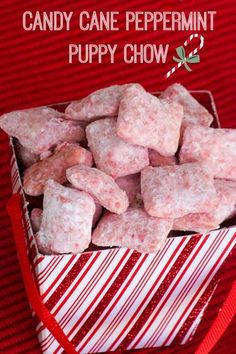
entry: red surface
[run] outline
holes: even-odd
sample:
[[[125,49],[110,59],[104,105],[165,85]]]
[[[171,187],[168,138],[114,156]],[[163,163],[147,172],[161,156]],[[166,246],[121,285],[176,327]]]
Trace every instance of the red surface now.
[[[113,83],[139,82],[151,91],[161,90],[169,84],[177,81],[182,83],[190,89],[207,89],[213,92],[222,126],[236,128],[236,92],[235,39],[236,5],[234,0],[219,0],[212,2],[211,7],[207,1],[132,1],[126,2],[115,0],[104,3],[92,0],[68,2],[64,0],[50,1],[9,1],[3,0],[0,4],[0,30],[1,36],[0,47],[1,51],[0,80],[0,113],[22,108],[65,101],[79,98],[96,89]],[[104,11],[115,10],[121,12],[120,24],[124,17],[122,12],[132,10],[161,11],[165,10],[182,11],[206,11],[210,9],[217,11],[214,31],[204,32],[205,44],[200,53],[202,63],[193,65],[191,74],[181,68],[168,80],[163,76],[172,66],[172,56],[176,47],[182,44],[192,32],[126,32],[122,30],[118,32],[79,32],[76,27],[76,15],[73,22],[73,29],[69,32],[25,32],[21,25],[21,16],[23,11],[47,10],[74,11],[91,10]],[[10,353],[38,353],[39,351],[34,332],[34,325],[26,299],[17,260],[8,217],[5,211],[5,204],[11,193],[9,170],[9,155],[6,136],[0,132],[0,246],[0,351]],[[166,64],[138,64],[130,65],[122,63],[121,50],[118,54],[116,64],[92,64],[88,65],[68,64],[67,47],[69,43],[100,43],[106,43],[156,43],[170,43],[170,51]],[[232,260],[224,273],[223,280],[212,300],[202,324],[192,343],[183,349],[164,349],[157,352],[170,353],[193,353],[196,346],[205,334],[227,294],[235,274]],[[234,353],[236,321],[234,320],[212,353]]]

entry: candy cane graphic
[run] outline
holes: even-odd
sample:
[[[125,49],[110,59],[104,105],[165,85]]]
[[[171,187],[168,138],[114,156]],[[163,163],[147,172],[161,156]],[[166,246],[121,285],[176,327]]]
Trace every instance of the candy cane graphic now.
[[[188,56],[189,57],[193,56],[194,55],[199,51],[201,50],[204,45],[204,37],[202,35],[198,34],[193,34],[184,42],[184,46],[188,46],[190,42],[191,42],[193,38],[198,38],[200,39],[200,43],[199,46],[194,49]]]
[[[183,65],[185,64],[188,59],[189,59],[201,50],[204,45],[204,38],[202,35],[198,34],[193,34],[184,42],[184,46],[187,47],[194,37],[195,38],[199,38],[200,40],[200,44],[191,52],[189,54],[186,58],[183,58],[183,60],[179,61],[177,65],[175,65],[172,69],[167,72],[166,77],[168,78],[178,69]]]

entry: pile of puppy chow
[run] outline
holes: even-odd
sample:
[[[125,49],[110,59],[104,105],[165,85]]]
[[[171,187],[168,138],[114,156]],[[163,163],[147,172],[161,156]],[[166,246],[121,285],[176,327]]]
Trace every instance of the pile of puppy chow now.
[[[6,132],[17,139],[16,147],[18,155],[24,166],[23,187],[26,194],[33,197],[43,196],[43,208],[34,208],[31,212],[32,225],[40,252],[45,254],[78,253],[87,249],[90,243],[100,246],[115,246],[126,247],[148,253],[157,252],[162,246],[171,230],[199,232],[207,232],[218,227],[223,221],[236,215],[236,130],[209,128],[214,118],[180,83],[169,86],[158,98],[149,93],[139,84],[127,84],[113,86],[96,91],[84,99],[70,103],[63,114],[49,107],[42,107],[8,113],[0,117],[0,127]]]

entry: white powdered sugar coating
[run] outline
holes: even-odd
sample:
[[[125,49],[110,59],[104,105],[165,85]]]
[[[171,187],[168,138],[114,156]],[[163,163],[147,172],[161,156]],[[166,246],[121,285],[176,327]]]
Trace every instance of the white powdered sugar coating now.
[[[176,83],[167,88],[160,96],[160,98],[165,99],[171,102],[176,102],[182,105],[183,109],[183,126],[190,124],[196,124],[204,126],[210,126],[213,121],[213,116],[208,112],[206,108],[199,103],[189,92],[185,87],[180,84]]]
[[[184,130],[183,143],[180,152],[180,162],[182,163],[200,161],[209,166],[215,178],[219,178],[236,180],[236,129],[216,129],[193,125],[195,126],[189,126]]]
[[[35,196],[41,195],[43,193],[44,187],[48,179],[52,179],[60,183],[64,183],[66,180],[66,169],[79,163],[88,165],[92,167],[93,161],[91,152],[83,148],[77,144],[72,144],[64,143],[56,149],[54,153],[48,157],[34,164],[27,169],[24,174],[23,185],[24,190],[28,195]]]
[[[103,207],[115,213],[120,214],[124,212],[128,207],[129,203],[128,198],[125,192],[117,185],[112,177],[99,170],[96,168],[92,168],[85,166],[79,165],[69,168],[66,172],[67,178],[73,186],[79,189],[87,192],[93,196]]]
[[[75,101],[69,104],[65,111],[66,118],[69,119],[85,121],[89,122],[96,118],[108,116],[117,116],[121,97],[124,91],[130,84],[126,84],[124,85],[115,85],[98,90],[92,93],[88,96],[84,98],[79,101]]]
[[[127,247],[142,252],[150,253],[157,252],[163,245],[169,232],[172,228],[173,222],[171,219],[163,219],[151,217],[141,208],[129,208],[124,214],[118,215],[107,212],[105,213],[92,235],[92,242],[97,245],[102,246],[114,246]]]
[[[117,122],[117,135],[129,143],[151,148],[157,151],[164,156],[171,156],[175,154],[178,147],[180,135],[180,131],[183,115],[183,110],[182,106],[175,102],[171,103],[160,99],[144,91],[143,88],[134,85],[127,88],[124,93],[121,100]]]
[[[218,228],[221,223],[226,220],[236,215],[236,182],[227,180],[220,179],[216,179],[214,182],[217,194],[217,202],[215,208],[205,213],[201,213],[189,214],[182,217],[174,220],[173,230],[177,230],[194,231],[204,233],[214,229]]]
[[[13,112],[5,114],[0,117],[0,127],[8,134],[17,138],[24,147],[28,149],[32,153],[37,154],[41,154],[47,151],[52,147],[62,142],[72,142],[81,141],[84,137],[84,131],[77,123],[62,119],[65,115],[51,108],[45,107],[36,108]]]
[[[154,167],[146,167],[141,173],[141,190],[145,209],[151,216],[171,218],[181,217],[189,213],[206,212],[210,210],[215,206],[216,200],[216,192],[212,175],[207,169],[200,164],[196,163],[190,164],[172,166]]]
[[[41,226],[39,231],[36,235],[37,244],[40,252],[47,254],[57,253],[55,254],[75,252],[76,253],[84,251],[89,245],[91,238],[92,221],[95,210],[95,205],[92,197],[86,193],[62,186],[52,180],[49,180],[46,185],[44,194],[43,209],[43,216]]]
[[[221,179],[215,179],[214,183],[217,192],[218,200],[217,207],[214,214],[215,218],[217,219],[219,224],[225,220],[231,217],[235,216],[236,210],[236,181],[233,181]]]
[[[103,208],[100,203],[96,200],[97,199],[93,197],[93,198],[95,205],[95,212],[93,218],[92,226],[94,227],[100,218],[102,214],[103,210]],[[67,180],[68,181],[63,184],[66,187],[74,189],[78,189],[75,187]]]
[[[94,122],[88,125],[86,129],[86,135],[88,140],[88,144],[93,154],[96,165],[98,168],[110,175],[115,179],[119,177],[140,172],[144,167],[149,165],[148,151],[144,148],[136,145],[132,145],[125,142],[116,135],[116,120],[113,118],[106,118]]]

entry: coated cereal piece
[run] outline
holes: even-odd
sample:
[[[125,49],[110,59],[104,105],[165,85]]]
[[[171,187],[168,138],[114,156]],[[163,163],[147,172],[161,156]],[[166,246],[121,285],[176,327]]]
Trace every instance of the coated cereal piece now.
[[[66,181],[66,169],[72,166],[80,163],[92,166],[93,162],[92,155],[89,151],[81,147],[77,144],[70,144],[64,143],[59,146],[52,155],[38,162],[31,166],[25,171],[23,181],[24,192],[32,196],[37,196],[42,194],[44,189],[45,184],[48,179],[52,179],[62,184]]]
[[[136,144],[145,147],[151,148],[157,151],[164,156],[171,156],[175,154],[178,147],[180,135],[180,131],[183,115],[183,110],[182,106],[175,102],[171,103],[160,99],[146,92],[142,88],[133,85],[127,88],[124,93],[121,100],[117,122],[117,133],[119,137],[132,144]]]
[[[82,165],[77,165],[67,169],[66,174],[67,178],[71,184],[75,187],[79,189],[87,192],[93,196],[101,205],[112,212],[119,214],[123,213],[128,207],[128,198],[126,194],[115,182],[113,178],[102,171],[98,170],[97,168],[93,168]]]
[[[227,180],[216,179],[214,182],[217,194],[217,202],[215,208],[204,213],[194,213],[186,215],[180,218],[175,219],[174,222],[173,229],[176,230],[194,231],[203,233],[218,228],[221,223],[227,219],[232,217],[236,215],[236,182]]]
[[[66,118],[70,119],[90,122],[97,118],[104,117],[109,116],[107,117],[117,116],[121,97],[124,91],[129,84],[123,85],[115,85],[98,90],[92,93],[88,96],[78,101],[71,102],[68,106],[65,111]]]
[[[115,179],[119,177],[140,172],[144,167],[149,165],[148,151],[144,148],[136,145],[132,145],[125,142],[116,135],[116,120],[113,118],[106,118],[94,122],[88,125],[86,129],[86,133],[88,141],[88,144],[93,154],[95,162],[98,168],[110,175]]]
[[[205,167],[197,163],[188,164],[172,166],[154,167],[149,166],[141,172],[141,190],[145,209],[151,216],[167,218],[175,218],[183,216],[190,213],[205,212],[209,211],[215,206],[216,200],[216,192],[212,175]]]
[[[95,199],[97,198],[92,198],[94,199],[95,207],[95,212],[93,218],[92,226],[94,227],[97,222],[100,218],[102,214],[103,210],[103,208],[100,203]],[[69,188],[76,189],[71,183],[67,181],[63,184],[64,186]]]
[[[30,214],[31,224],[34,233],[38,232],[40,228],[42,220],[43,210],[39,208],[33,208]]]
[[[48,180],[45,187],[43,206],[43,214],[42,221],[39,232],[36,235],[36,239],[40,253],[48,254],[77,253],[84,251],[89,245],[91,238],[92,221],[95,210],[95,205],[92,197],[87,193],[70,188],[65,187],[52,180]]]
[[[33,153],[40,155],[56,145],[63,142],[78,142],[84,139],[84,131],[77,123],[63,119],[64,115],[61,113],[51,108],[45,107],[36,108],[13,112],[5,114],[0,117],[0,127],[8,134],[17,138],[23,146]]]
[[[236,180],[236,129],[216,129],[193,125],[195,126],[189,126],[184,130],[183,143],[180,152],[180,162],[182,163],[198,161],[206,163],[212,171],[215,178],[222,178]]]
[[[162,166],[175,165],[177,164],[177,160],[175,155],[171,156],[163,156],[161,155],[156,151],[152,149],[149,149],[149,155],[150,165],[154,167]]]
[[[93,218],[92,226],[94,227],[100,218],[102,214],[103,210],[103,208],[100,203],[96,200],[94,198],[95,208],[95,212]]]
[[[182,105],[183,109],[183,126],[190,124],[196,124],[204,126],[210,126],[213,120],[213,117],[204,106],[201,105],[190,93],[185,87],[180,84],[176,83],[167,88],[159,97],[167,100],[171,102],[176,102]]]
[[[16,149],[17,157],[25,169],[26,168],[27,168],[35,163],[39,160],[39,155],[37,155],[33,153],[22,145],[21,145],[19,141],[16,141],[15,145]]]
[[[129,203],[130,206],[134,207],[138,207],[142,206],[141,190],[140,179],[140,173],[136,174],[121,177],[115,180],[115,181],[121,189],[125,191],[128,197]]]
[[[142,208],[129,208],[123,215],[117,215],[107,212],[105,213],[92,235],[92,242],[99,246],[116,246],[125,247],[136,250],[140,252],[150,253],[157,252],[163,245],[172,227],[173,223],[172,219],[165,219],[150,217]]]
[[[180,231],[190,231],[200,233],[205,233],[211,230],[213,230],[219,228],[219,225],[215,219],[209,214],[205,212],[206,213],[191,213],[183,216],[179,218],[174,219],[173,228],[173,230]]]
[[[219,179],[215,179],[214,182],[215,187],[217,192],[218,200],[216,211],[216,218],[218,218],[219,222],[220,223],[234,215],[236,211],[236,181],[230,180]]]

